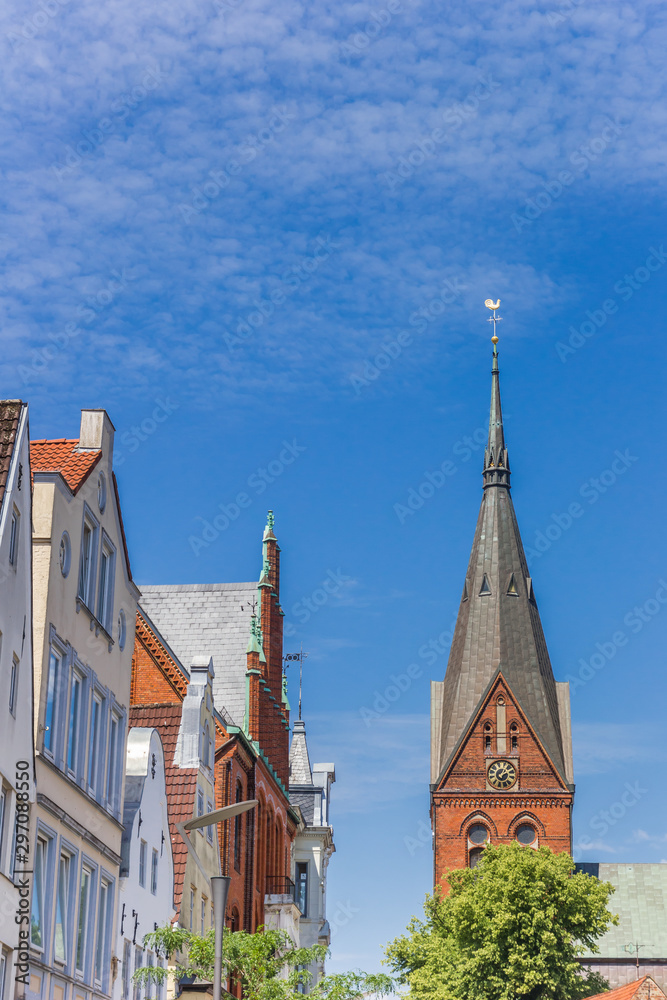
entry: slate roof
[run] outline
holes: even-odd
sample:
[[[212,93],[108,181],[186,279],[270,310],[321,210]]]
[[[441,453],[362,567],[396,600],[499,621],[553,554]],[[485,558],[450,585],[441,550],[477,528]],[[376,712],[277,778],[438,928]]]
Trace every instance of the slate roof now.
[[[664,997],[665,994],[650,976],[643,976],[641,978],[616,989],[595,995],[587,999],[590,1000],[624,1000],[632,1000],[640,988],[645,984],[648,979],[651,983],[651,991],[655,986],[655,998]]]
[[[305,724],[304,720],[299,719],[294,721],[293,734],[289,756],[289,773],[290,787],[294,785],[312,785],[312,773],[306,738]]]
[[[652,959],[667,959],[667,863],[624,864],[616,863],[578,864],[577,869],[598,877],[601,881],[610,882],[616,889],[609,902],[608,907],[612,913],[619,914],[619,925],[611,926],[602,938],[598,940],[599,954],[585,953],[585,957],[594,957],[597,962],[606,959],[623,959],[634,962],[634,956],[627,951],[625,946],[632,942],[641,942],[640,958],[642,962]]]
[[[102,454],[101,450],[77,451],[79,439],[60,439],[48,440],[42,439],[31,441],[30,450],[32,473],[45,472],[56,472],[60,473],[72,492],[76,494],[100,459]]]
[[[186,821],[194,817],[197,784],[198,768],[180,768],[173,765],[181,720],[182,704],[162,704],[146,706],[131,706],[129,712],[129,727],[156,728],[163,743],[165,761],[167,802],[173,854],[174,876],[174,908],[180,913],[188,851],[176,827],[177,823]]]
[[[23,402],[19,400],[0,400],[0,508],[2,504],[8,475],[16,439]]]
[[[242,727],[245,710],[246,672],[247,667],[246,650],[249,640],[253,601],[257,601],[257,583],[241,583],[145,586],[141,588],[141,604],[164,638],[183,664],[189,665],[195,656],[212,657],[214,670],[213,691],[216,708],[230,718],[234,725]]]
[[[435,749],[439,757],[438,775],[448,763],[460,737],[466,731],[483,695],[499,668],[556,768],[567,782],[556,685],[551,666],[509,488],[509,465],[504,443],[497,362],[494,356],[489,439],[485,457],[484,478],[485,486],[454,635],[442,691],[441,725]],[[480,594],[486,577],[491,593]],[[508,593],[512,575],[517,594]]]

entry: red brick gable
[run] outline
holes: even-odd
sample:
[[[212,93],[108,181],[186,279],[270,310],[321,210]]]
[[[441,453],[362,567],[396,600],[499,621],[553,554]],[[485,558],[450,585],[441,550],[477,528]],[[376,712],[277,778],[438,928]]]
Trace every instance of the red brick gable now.
[[[535,833],[534,846],[548,846],[557,851],[570,851],[572,793],[562,780],[504,677],[499,673],[480,705],[432,794],[432,815],[435,854],[434,865],[435,884],[439,886],[445,871],[468,866],[475,845],[468,836],[473,825],[486,826],[489,842],[493,844],[510,843],[516,838],[518,828],[523,825],[531,826]],[[516,781],[506,789],[495,789],[488,781],[488,769],[493,763],[500,760],[509,762],[516,771]],[[504,749],[498,740],[498,699],[503,701],[505,714]]]
[[[499,758],[508,759],[516,765],[518,772],[518,780],[514,788],[523,792],[569,792],[503,676],[500,672],[463,737],[438,785],[438,791],[488,791],[486,778],[489,762]],[[496,748],[496,708],[499,697],[504,699],[506,712],[506,748],[502,752]],[[516,737],[518,745],[517,751],[512,749],[510,729],[515,724],[517,728]],[[485,727],[490,727],[491,745],[490,751],[485,750]]]

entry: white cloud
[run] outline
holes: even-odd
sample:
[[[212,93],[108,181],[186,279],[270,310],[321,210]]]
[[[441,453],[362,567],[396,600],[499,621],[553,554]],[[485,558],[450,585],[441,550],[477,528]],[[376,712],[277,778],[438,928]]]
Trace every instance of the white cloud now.
[[[414,366],[460,343],[473,323],[483,336],[478,304],[492,285],[516,316],[511,335],[536,335],[535,321],[548,305],[564,304],[578,294],[575,281],[534,267],[519,245],[513,261],[503,250],[494,255],[488,233],[511,229],[510,214],[569,163],[572,152],[595,137],[610,116],[628,127],[598,155],[564,197],[582,200],[595,189],[620,192],[662,181],[666,148],[662,69],[667,32],[651,2],[611,10],[583,4],[564,24],[550,25],[548,4],[538,11],[522,0],[477,10],[473,26],[467,7],[435,13],[426,3],[408,3],[355,58],[343,58],[340,46],[352,33],[363,32],[376,5],[344,2],[333,11],[328,5],[247,0],[219,16],[213,3],[99,5],[49,0],[52,18],[16,1],[5,5],[0,35],[4,185],[3,269],[4,353],[0,375],[6,385],[40,398],[52,385],[39,367],[39,356],[115,268],[138,273],[133,289],[56,356],[51,377],[61,385],[95,357],[93,378],[100,394],[113,394],[116,375],[109,362],[131,346],[136,371],[127,374],[138,386],[151,370],[175,381],[186,350],[191,364],[181,380],[182,394],[200,398],[203,373],[210,391],[241,400],[247,395],[339,392],[354,371],[408,324],[410,314],[429,302],[443,277],[458,275],[466,291],[415,343],[391,377],[409,382]],[[228,351],[222,338],[280,283],[281,275],[313,253],[314,238],[326,232],[341,246],[236,353]],[[392,195],[382,177],[437,127],[456,102],[474,103],[475,88],[490,75],[497,85]],[[258,152],[187,226],[179,209],[210,181],[210,171],[225,170],[251,140]],[[75,152],[105,117],[113,127],[93,151]],[[277,106],[294,116],[282,131],[263,141]],[[65,162],[68,146],[80,160],[59,180],[52,167]],[[159,83],[141,94],[145,74],[158,65]],[[155,313],[170,317],[155,329]]]

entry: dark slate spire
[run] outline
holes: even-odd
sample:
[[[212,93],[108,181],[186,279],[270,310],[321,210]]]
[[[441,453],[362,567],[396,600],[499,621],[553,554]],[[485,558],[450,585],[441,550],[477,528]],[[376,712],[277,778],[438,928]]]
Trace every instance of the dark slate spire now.
[[[500,394],[498,359],[497,345],[498,339],[495,335],[492,339],[494,344],[493,353],[491,400],[488,442],[485,452],[483,476],[485,488],[492,485],[510,486],[510,473],[507,449],[505,445]]]
[[[432,756],[433,780],[443,772],[460,740],[465,734],[489,685],[498,672],[502,673],[546,751],[563,778],[567,780],[559,710],[559,700],[510,492],[510,475],[503,431],[495,330],[489,434],[483,469],[484,491],[444,683],[435,685],[433,709],[440,717],[440,726],[434,718]]]

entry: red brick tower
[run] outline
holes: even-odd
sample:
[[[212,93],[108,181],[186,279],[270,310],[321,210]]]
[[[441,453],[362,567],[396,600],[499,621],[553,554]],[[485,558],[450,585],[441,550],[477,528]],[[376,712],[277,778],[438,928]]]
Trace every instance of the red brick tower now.
[[[557,851],[571,851],[571,813],[574,793],[568,683],[555,683],[510,492],[510,470],[503,432],[497,349],[494,335],[490,424],[483,473],[484,491],[444,682],[431,682],[431,813],[434,836],[434,882],[439,886],[445,870],[475,865],[486,843],[500,844],[517,840],[528,848],[546,845]]]

